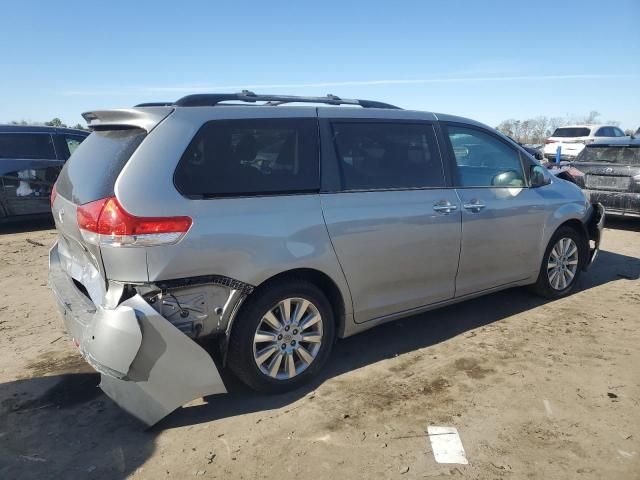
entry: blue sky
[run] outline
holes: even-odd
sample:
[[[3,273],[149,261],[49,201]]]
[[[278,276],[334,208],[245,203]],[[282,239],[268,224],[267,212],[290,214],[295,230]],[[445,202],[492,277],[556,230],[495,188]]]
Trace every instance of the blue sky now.
[[[538,116],[583,116],[592,110],[600,111],[602,120],[619,120],[624,128],[640,127],[640,1],[481,1],[317,1],[225,2],[159,1],[61,2],[25,0],[3,3],[0,21],[3,43],[0,67],[0,123],[12,120],[44,121],[58,116],[68,123],[82,122],[80,114],[87,110],[130,106],[139,102],[174,100],[189,93],[237,91],[247,87],[257,92],[320,95],[328,94],[385,101],[404,107],[463,115],[494,125],[505,119]]]

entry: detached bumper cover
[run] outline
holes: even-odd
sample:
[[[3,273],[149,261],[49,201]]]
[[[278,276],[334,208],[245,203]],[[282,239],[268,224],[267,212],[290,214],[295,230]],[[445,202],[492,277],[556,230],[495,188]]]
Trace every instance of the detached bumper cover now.
[[[586,268],[592,264],[596,257],[599,250],[605,221],[605,210],[602,204],[598,203],[593,203],[591,213],[586,225],[590,240],[593,241],[594,245],[590,250],[589,261]]]
[[[219,393],[227,393],[215,365],[209,354],[160,315],[139,295],[130,298],[113,309],[107,309],[94,305],[77,287],[61,266],[56,244],[49,253],[49,284],[56,298],[67,329],[84,358],[101,374],[101,389],[122,408],[145,423],[151,426],[180,406],[196,398]]]

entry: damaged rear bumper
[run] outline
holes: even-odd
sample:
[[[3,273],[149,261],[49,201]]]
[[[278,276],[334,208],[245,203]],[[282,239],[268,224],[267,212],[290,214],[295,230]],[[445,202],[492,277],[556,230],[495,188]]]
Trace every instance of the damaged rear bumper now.
[[[586,225],[588,236],[589,234],[590,248],[589,260],[585,268],[586,269],[593,263],[599,251],[602,237],[602,231],[604,227],[605,219],[605,209],[601,203],[593,203],[591,212]]]
[[[87,362],[101,374],[101,389],[122,408],[145,423],[151,426],[180,406],[196,398],[227,392],[211,356],[195,342],[179,330],[155,310],[139,295],[135,295],[111,309],[96,305],[78,289],[73,281],[61,266],[56,243],[49,253],[49,284],[54,293],[67,330]]]

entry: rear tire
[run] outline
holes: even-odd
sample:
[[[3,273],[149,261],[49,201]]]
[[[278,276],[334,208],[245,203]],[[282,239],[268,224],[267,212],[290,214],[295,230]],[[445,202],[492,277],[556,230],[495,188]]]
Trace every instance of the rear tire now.
[[[233,373],[244,383],[255,390],[266,393],[279,393],[296,389],[314,378],[328,359],[335,337],[335,323],[332,308],[326,296],[316,285],[305,280],[294,278],[260,288],[249,296],[233,325],[228,346],[227,364]]]
[[[571,227],[565,226],[558,229],[551,238],[545,252],[537,281],[531,288],[535,293],[546,298],[553,299],[561,298],[569,295],[575,287],[585,263],[588,249],[584,236]]]

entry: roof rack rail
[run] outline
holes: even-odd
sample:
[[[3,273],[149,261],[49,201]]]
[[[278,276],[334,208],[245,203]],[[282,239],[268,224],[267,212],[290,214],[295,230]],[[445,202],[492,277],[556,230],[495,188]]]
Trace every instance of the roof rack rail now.
[[[368,100],[354,99],[344,99],[334,95],[330,94],[324,97],[316,97],[281,95],[259,95],[247,90],[237,93],[211,94],[194,94],[183,97],[173,103],[155,102],[136,105],[136,107],[167,106],[196,107],[194,106],[214,106],[226,101],[239,101],[251,103],[260,102],[265,102],[265,105],[275,106],[287,103],[322,103],[332,105],[356,105],[366,108],[400,109],[400,107],[381,102]]]
[[[172,102],[150,102],[146,103],[143,103],[135,105],[134,108],[139,107],[151,107],[168,106],[172,106],[175,104]]]

